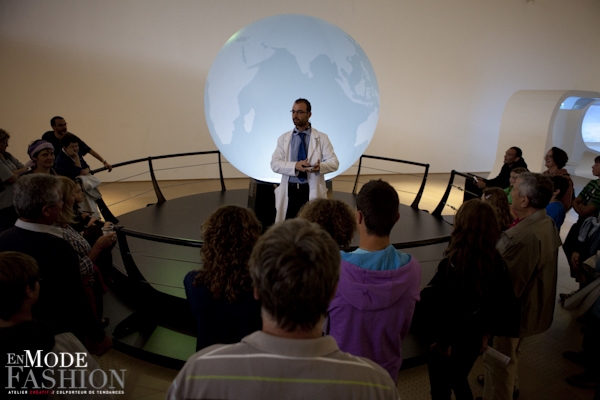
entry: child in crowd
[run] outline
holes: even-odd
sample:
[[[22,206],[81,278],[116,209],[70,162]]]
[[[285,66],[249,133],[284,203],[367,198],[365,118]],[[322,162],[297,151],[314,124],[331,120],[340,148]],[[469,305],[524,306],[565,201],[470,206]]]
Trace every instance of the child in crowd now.
[[[510,173],[510,179],[509,177],[510,186],[504,190],[507,196],[508,201],[509,205],[512,205],[512,201],[511,192],[512,192],[515,181],[519,174],[526,172],[529,172],[527,168],[519,167],[518,168],[514,168]]]
[[[511,214],[511,210],[508,201],[507,196],[504,190],[496,187],[488,188],[483,190],[482,199],[485,202],[489,203],[495,211],[499,229],[502,232],[509,228],[516,217]]]
[[[564,206],[561,201],[564,194],[567,190],[569,186],[569,182],[567,178],[561,175],[557,175],[551,177],[554,187],[553,197],[552,197],[550,202],[546,208],[546,213],[554,220],[558,230],[560,231],[560,229],[564,221],[566,212]]]

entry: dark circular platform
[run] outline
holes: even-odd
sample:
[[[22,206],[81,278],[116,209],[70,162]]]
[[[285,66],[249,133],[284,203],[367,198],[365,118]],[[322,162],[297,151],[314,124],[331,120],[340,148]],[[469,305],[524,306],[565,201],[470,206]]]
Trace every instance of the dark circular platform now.
[[[229,204],[247,207],[248,201],[248,190],[243,189],[214,192],[193,195],[171,200],[161,204],[153,205],[119,216],[120,224],[129,229],[146,233],[177,238],[183,238],[200,240],[200,226],[213,211],[220,206]],[[401,247],[409,246],[432,239],[442,238],[450,235],[452,228],[448,223],[431,215],[425,211],[415,209],[401,204],[400,209],[401,219],[393,228],[390,238],[392,243]],[[333,198],[344,201],[353,208],[355,207],[355,194],[341,192],[333,192]],[[351,246],[358,246],[358,239],[356,235]]]
[[[116,347],[142,358],[165,365],[177,367],[195,352],[195,336],[184,327],[178,326],[177,320],[190,316],[182,281],[188,272],[200,268],[200,256],[198,247],[186,247],[127,236],[126,243],[128,250],[122,256],[123,244],[120,238],[119,245],[113,251],[114,265],[125,275],[130,274],[122,283],[105,297],[106,313],[111,319],[110,329],[120,333],[115,341]],[[119,216],[119,224],[128,230],[147,234],[179,239],[201,240],[200,226],[218,206],[230,204],[248,207],[248,190],[242,189],[192,195],[153,205]],[[398,248],[410,248],[410,253],[422,262],[422,285],[427,284],[435,272],[435,268],[453,227],[447,222],[424,211],[400,204],[401,217],[389,236],[393,245]],[[149,324],[139,319],[147,319],[150,311],[143,297],[149,294],[154,299],[147,302],[163,309],[158,314],[172,314],[169,323],[159,317]],[[131,267],[126,268],[126,258],[135,265],[140,275],[138,279],[149,288],[141,290],[133,281],[135,288],[131,288]],[[333,191],[333,197],[355,207],[355,194]],[[406,359],[412,352],[404,346],[416,347],[407,340],[403,346]],[[357,233],[350,246],[358,246],[359,239]],[[144,308],[143,316],[133,318],[135,312]],[[123,331],[122,327],[131,323],[136,327]],[[193,328],[194,324],[182,323]],[[157,300],[154,291],[160,295]],[[421,353],[415,348],[414,354]],[[181,313],[188,315],[180,318]],[[126,319],[130,320],[120,325]]]

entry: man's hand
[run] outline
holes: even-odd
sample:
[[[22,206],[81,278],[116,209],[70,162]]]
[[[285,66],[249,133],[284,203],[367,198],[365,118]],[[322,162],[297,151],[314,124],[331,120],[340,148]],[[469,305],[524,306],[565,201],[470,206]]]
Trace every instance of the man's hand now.
[[[308,171],[304,168],[307,166],[311,166],[308,164],[308,160],[307,159],[305,160],[297,161],[295,165],[295,169],[302,172],[306,172]]]
[[[90,169],[88,168],[84,168],[86,169],[82,169],[80,172],[80,175],[88,175],[90,171]]]
[[[474,182],[479,189],[484,189],[486,186],[486,184],[484,180],[482,179],[477,179],[479,180],[474,180]]]
[[[103,164],[108,170],[110,173],[112,170],[112,165],[105,160],[104,160]]]
[[[311,172],[313,173],[318,172],[320,169],[320,161],[319,159],[315,165],[312,170],[311,170],[307,172]]]

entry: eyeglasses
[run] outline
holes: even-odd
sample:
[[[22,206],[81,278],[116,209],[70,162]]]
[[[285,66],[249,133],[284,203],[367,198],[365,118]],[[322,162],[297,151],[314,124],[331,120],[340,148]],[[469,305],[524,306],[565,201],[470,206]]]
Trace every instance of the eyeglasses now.
[[[309,113],[306,111],[300,111],[302,110],[294,111],[296,110],[292,110],[289,112],[293,115],[295,113],[301,115]]]

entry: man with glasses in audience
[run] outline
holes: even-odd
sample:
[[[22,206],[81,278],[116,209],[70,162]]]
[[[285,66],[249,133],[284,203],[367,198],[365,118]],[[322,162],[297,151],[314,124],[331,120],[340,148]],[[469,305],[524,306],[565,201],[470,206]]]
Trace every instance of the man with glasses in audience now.
[[[281,183],[275,191],[275,199],[277,212],[275,222],[279,222],[296,216],[301,206],[310,200],[327,197],[327,191],[324,175],[337,170],[339,163],[332,146],[327,135],[312,128],[309,119],[312,114],[310,101],[301,98],[295,101],[291,113],[295,128],[279,137],[276,148],[271,161],[271,167],[274,172],[282,175]]]

